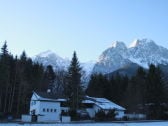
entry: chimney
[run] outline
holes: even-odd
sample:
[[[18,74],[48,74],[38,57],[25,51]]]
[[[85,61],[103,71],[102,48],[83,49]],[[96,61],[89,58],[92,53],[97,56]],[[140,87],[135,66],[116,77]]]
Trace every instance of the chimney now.
[[[47,93],[51,93],[51,89],[47,89]]]

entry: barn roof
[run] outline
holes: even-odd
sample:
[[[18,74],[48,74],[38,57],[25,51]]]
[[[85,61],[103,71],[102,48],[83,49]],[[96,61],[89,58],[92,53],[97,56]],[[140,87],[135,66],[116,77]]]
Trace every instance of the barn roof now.
[[[100,107],[100,108],[105,110],[110,109],[125,110],[126,110],[126,109],[120,106],[109,100],[105,98],[99,98],[91,97],[87,96],[88,99],[88,104],[90,100],[90,102],[94,102],[94,104]]]

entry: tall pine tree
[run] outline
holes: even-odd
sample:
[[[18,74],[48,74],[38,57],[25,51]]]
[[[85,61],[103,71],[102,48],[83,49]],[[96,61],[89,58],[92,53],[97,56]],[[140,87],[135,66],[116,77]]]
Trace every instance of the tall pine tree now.
[[[41,86],[41,91],[47,91],[47,89],[52,89],[52,88],[54,84],[55,78],[56,76],[54,71],[51,65],[48,65],[45,71],[43,79],[43,82]]]
[[[80,104],[82,100],[84,95],[81,83],[81,69],[77,56],[75,51],[73,54],[73,57],[70,64],[69,69],[68,67],[67,81],[65,89],[66,96],[68,97],[70,105],[71,110],[75,110],[76,111],[79,107]]]
[[[7,113],[8,111],[9,97],[10,93],[9,95],[10,81],[10,59],[13,57],[9,55],[7,47],[7,43],[5,40],[4,44],[1,49],[0,62],[0,69],[1,73],[0,78],[0,89],[1,87],[0,96],[0,108],[2,112]]]

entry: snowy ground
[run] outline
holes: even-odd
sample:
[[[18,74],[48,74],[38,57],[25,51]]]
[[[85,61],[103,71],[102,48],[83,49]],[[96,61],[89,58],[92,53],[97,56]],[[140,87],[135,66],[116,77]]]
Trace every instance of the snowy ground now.
[[[85,123],[81,124],[83,123],[68,124],[60,124],[62,123],[58,124],[25,124],[9,123],[1,123],[0,126],[168,126],[168,122],[142,122],[138,123]]]

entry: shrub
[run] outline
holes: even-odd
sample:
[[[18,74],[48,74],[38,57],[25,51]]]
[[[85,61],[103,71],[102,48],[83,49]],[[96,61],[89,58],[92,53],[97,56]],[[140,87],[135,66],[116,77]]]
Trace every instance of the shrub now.
[[[106,117],[106,115],[104,111],[103,110],[99,110],[95,115],[95,120],[98,121],[105,121]]]
[[[69,112],[67,111],[62,111],[61,114],[63,116],[69,116]]]
[[[125,116],[121,119],[124,121],[128,121],[130,119],[126,116]]]
[[[115,120],[115,116],[118,114],[115,112],[115,109],[111,109],[111,111],[110,109],[106,115],[106,119],[110,121]]]
[[[76,110],[69,110],[69,115],[70,115],[72,120],[75,121],[79,120],[79,117]]]

